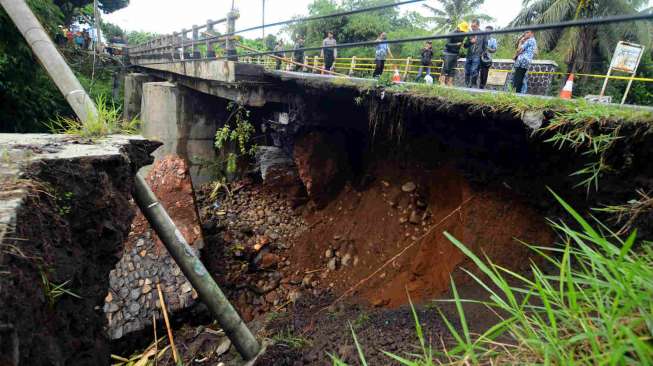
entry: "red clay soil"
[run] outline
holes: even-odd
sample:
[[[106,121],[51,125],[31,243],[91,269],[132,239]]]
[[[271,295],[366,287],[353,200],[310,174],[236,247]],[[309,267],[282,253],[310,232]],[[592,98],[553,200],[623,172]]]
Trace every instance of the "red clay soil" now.
[[[386,166],[376,170],[376,179],[367,190],[359,192],[347,187],[327,207],[306,216],[310,228],[294,242],[289,258],[294,270],[305,271],[320,270],[322,286],[331,286],[336,296],[346,295],[348,301],[356,301],[384,307],[395,308],[407,302],[406,290],[416,302],[440,297],[448,290],[453,269],[467,261],[464,256],[442,233],[447,231],[478,253],[485,253],[499,264],[518,270],[528,265],[529,252],[525,246],[517,242],[515,238],[531,243],[550,244],[554,238],[543,218],[520,201],[507,188],[496,191],[472,188],[455,168],[445,167],[431,171]],[[328,260],[325,256],[327,249],[351,254],[356,265],[341,266],[335,271],[325,270]],[[408,182],[414,182],[418,188],[412,193],[403,192],[401,186]],[[409,220],[412,211],[416,211],[418,217]]]
[[[148,184],[175,223],[177,227],[189,244],[194,247],[198,245],[201,247],[201,229],[195,202],[195,197],[190,176],[187,165],[183,159],[175,156],[168,156],[156,162],[147,175],[146,180]],[[146,231],[150,230],[157,244],[157,249],[162,251],[163,245],[158,237],[151,228],[139,209],[137,215],[132,224],[132,228],[125,246],[125,253],[129,252],[136,244],[136,242]]]

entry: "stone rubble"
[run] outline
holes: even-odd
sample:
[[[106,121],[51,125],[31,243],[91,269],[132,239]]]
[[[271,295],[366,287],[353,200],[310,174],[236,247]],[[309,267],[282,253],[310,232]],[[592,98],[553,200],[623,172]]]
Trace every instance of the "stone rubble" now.
[[[203,219],[208,247],[218,247],[221,241],[225,259],[218,261],[221,269],[217,269],[224,277],[219,280],[224,286],[228,295],[245,320],[248,321],[261,314],[272,311],[285,311],[285,305],[296,301],[304,290],[311,287],[313,281],[308,281],[299,273],[291,271],[287,252],[293,244],[294,239],[302,233],[307,227],[291,197],[286,194],[277,193],[263,186],[253,185],[248,182],[238,182],[231,195],[225,195],[212,202],[206,194],[200,214]]]

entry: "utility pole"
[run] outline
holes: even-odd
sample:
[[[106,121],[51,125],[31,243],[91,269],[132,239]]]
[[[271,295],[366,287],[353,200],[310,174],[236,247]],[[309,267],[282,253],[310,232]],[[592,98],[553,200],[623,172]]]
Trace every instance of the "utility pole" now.
[[[259,343],[243,321],[187,242],[143,178],[137,174],[134,183],[133,198],[169,252],[193,286],[243,358],[247,361],[254,359],[261,350]],[[58,51],[38,20],[24,0],[0,0],[0,3],[19,30],[35,54],[77,115],[83,123],[93,118],[97,118],[98,113],[95,105],[83,88],[64,59]]]
[[[98,0],[94,0],[94,14],[96,33],[97,40],[96,45],[96,53],[101,54],[103,50],[102,46],[101,17],[101,13],[98,4]]]
[[[266,0],[262,0],[262,39],[264,43],[265,41],[265,4]]]

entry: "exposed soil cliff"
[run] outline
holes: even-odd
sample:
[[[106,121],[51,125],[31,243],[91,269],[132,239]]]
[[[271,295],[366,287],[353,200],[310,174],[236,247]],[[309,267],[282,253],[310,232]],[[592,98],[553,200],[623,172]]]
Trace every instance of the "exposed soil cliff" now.
[[[140,167],[150,162],[150,153],[159,145],[138,138],[114,137],[94,143],[69,137],[46,135],[0,135],[3,144],[12,158],[3,164],[3,173],[12,171],[16,174],[3,175],[0,186],[5,193],[11,190],[15,203],[8,214],[6,230],[1,240],[0,265],[0,324],[4,329],[0,335],[0,344],[15,344],[14,348],[2,351],[3,365],[19,361],[21,365],[108,365],[110,361],[109,344],[103,329],[105,320],[101,308],[108,287],[109,273],[122,254],[122,247],[135,214],[130,202],[134,176]]]

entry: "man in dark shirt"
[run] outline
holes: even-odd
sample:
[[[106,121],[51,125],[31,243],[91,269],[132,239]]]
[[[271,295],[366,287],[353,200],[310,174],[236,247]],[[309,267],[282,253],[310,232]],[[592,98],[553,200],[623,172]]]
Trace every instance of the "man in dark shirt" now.
[[[426,69],[426,75],[431,75],[432,60],[433,54],[432,43],[431,41],[427,41],[421,51],[421,62],[416,79],[416,82],[420,80],[422,76],[423,70]]]
[[[465,33],[469,32],[469,24],[463,21],[458,25],[456,30],[452,33],[461,33],[461,36],[454,36],[448,39],[443,52],[443,64],[440,79],[440,84],[443,85],[453,86],[453,82],[455,77],[457,63],[461,47],[465,38],[464,32]]]
[[[487,36],[483,35],[484,36],[469,35],[463,46],[469,51],[467,51],[465,67],[465,81],[466,87],[471,88],[477,85],[481,61],[481,57],[485,51],[487,46]],[[472,29],[472,33],[480,31],[480,21],[477,19],[473,19],[471,27]]]
[[[282,59],[285,58],[285,53],[281,51],[285,50],[284,49],[283,40],[279,40],[274,48],[275,54],[274,52],[274,56],[276,56],[275,61],[276,59],[275,68],[276,70],[280,70],[282,65]]]
[[[322,47],[321,56],[324,60],[325,65],[324,69],[328,71],[333,71],[334,62],[337,57],[337,47],[336,49],[337,42],[334,36],[333,32],[327,32],[327,38],[323,39]]]
[[[295,62],[298,63],[303,64],[304,62],[304,53],[303,49],[305,44],[305,41],[303,36],[299,36],[296,41],[294,49],[293,57]],[[304,68],[303,67],[299,65],[295,65],[295,69],[296,71],[300,71]]]

